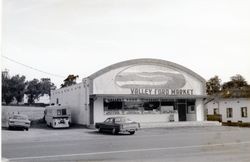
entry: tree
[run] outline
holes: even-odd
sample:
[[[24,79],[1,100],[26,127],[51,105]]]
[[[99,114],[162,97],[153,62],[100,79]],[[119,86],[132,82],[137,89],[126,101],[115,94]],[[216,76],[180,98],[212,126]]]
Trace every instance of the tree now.
[[[248,84],[244,77],[239,74],[238,74],[234,76],[232,76],[230,81],[223,84],[222,86],[222,90],[225,91],[231,89],[246,87]]]
[[[76,84],[76,79],[80,76],[76,75],[70,75],[65,79],[63,84],[61,84],[61,88],[69,86]]]
[[[28,103],[30,104],[32,104],[36,101],[34,100],[39,100],[40,97],[46,94],[48,94],[50,97],[50,91],[51,89],[55,89],[56,88],[53,82],[52,84],[51,81],[49,78],[42,78],[40,82],[38,79],[33,79],[33,80],[28,82],[28,84],[25,94],[26,94],[28,98]]]
[[[15,98],[17,102],[17,103],[22,102],[25,93],[27,95],[28,99],[28,103],[30,104],[34,103],[34,101],[45,94],[48,94],[50,97],[50,90],[56,88],[56,86],[52,83],[51,82],[50,78],[43,78],[39,81],[38,79],[33,79],[32,81],[26,82],[25,80],[25,76],[22,76],[16,75],[12,77],[9,76],[8,70],[4,70],[3,72],[2,70],[2,101],[6,103],[7,104],[11,103]]]
[[[41,94],[42,88],[40,82],[39,84],[39,80],[35,79],[32,79],[34,80],[28,82],[28,84],[25,94],[26,94],[28,98],[28,102],[29,104],[33,104],[35,101],[35,99],[39,99],[39,98]]]
[[[7,105],[13,101],[14,97],[14,96],[11,91],[10,86],[10,78],[8,74],[8,71],[6,70],[4,71],[2,71],[2,101],[4,101]]]
[[[11,83],[11,89],[13,90],[12,92],[14,96],[15,100],[16,98],[17,103],[22,102],[23,100],[24,95],[25,91],[26,85],[27,84],[25,80],[25,76],[21,76],[21,77],[18,75],[14,76],[13,76],[10,81]]]
[[[219,93],[221,89],[221,83],[220,83],[221,81],[217,75],[209,79],[206,83],[206,90],[208,95],[214,95]]]
[[[222,85],[222,96],[225,97],[249,97],[250,95],[250,88],[247,82],[244,77],[238,74],[234,76],[232,76],[230,81],[226,82]]]
[[[52,89],[56,89],[56,87],[53,82],[52,84],[50,78],[41,78],[41,82],[40,80],[41,86],[41,93],[42,97],[44,94],[48,94],[50,96],[51,95],[50,92]]]
[[[15,98],[17,102],[17,103],[22,102],[24,95],[25,87],[26,85],[25,76],[22,76],[16,75],[10,78],[8,74],[8,71],[3,71],[2,74],[2,100],[7,104],[11,103]]]

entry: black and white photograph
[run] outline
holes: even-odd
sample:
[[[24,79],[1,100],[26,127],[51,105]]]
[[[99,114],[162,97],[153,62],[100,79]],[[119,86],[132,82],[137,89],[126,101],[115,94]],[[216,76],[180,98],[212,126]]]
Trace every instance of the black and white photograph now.
[[[1,0],[1,7],[1,162],[201,162],[250,162],[250,156],[250,1],[245,0],[58,0]]]

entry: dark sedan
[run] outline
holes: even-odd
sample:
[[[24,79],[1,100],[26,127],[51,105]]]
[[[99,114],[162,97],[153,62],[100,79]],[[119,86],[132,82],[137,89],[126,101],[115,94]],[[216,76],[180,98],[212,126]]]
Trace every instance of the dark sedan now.
[[[130,118],[122,117],[108,117],[104,122],[98,123],[95,124],[95,128],[99,130],[99,132],[106,132],[104,131],[111,132],[113,134],[115,134],[127,132],[131,134],[133,134],[140,128],[140,124],[129,119]]]

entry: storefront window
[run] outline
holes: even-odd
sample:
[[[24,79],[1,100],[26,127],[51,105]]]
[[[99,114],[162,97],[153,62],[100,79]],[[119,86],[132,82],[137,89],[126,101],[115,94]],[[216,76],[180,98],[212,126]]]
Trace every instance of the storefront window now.
[[[123,103],[125,104],[123,106],[124,112],[124,114],[140,114],[142,113],[142,109],[143,103],[142,101],[138,101],[132,102],[134,101],[130,102],[132,101],[127,101]]]
[[[190,114],[194,114],[195,112],[195,106],[194,105],[190,105],[186,108],[188,108],[188,113]]]
[[[161,113],[175,113],[177,109],[176,106],[175,101],[173,100],[165,100],[161,101]]]
[[[120,101],[114,101],[104,100],[104,113],[107,115],[117,115],[122,114],[122,102]]]
[[[144,102],[143,107],[144,108],[143,113],[146,114],[156,114],[160,113],[160,102],[158,101],[154,101],[156,102]]]
[[[186,101],[187,107],[187,113],[190,114],[195,114],[196,113],[195,108],[195,100],[191,99],[190,99]]]
[[[191,114],[196,112],[195,107],[195,100],[184,100],[164,99],[160,100],[152,99],[134,99],[136,98],[128,99],[105,99],[105,97],[103,101],[104,107],[104,114],[107,115],[119,115],[124,114],[122,115],[133,114],[158,114],[177,113],[177,103],[181,102],[187,106],[187,113]]]

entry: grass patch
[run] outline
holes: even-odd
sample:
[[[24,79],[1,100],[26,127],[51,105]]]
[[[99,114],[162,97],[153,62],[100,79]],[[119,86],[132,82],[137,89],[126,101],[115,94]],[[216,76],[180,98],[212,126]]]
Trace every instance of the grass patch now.
[[[222,122],[222,125],[225,126],[233,126],[246,127],[250,127],[250,123],[234,122]]]

